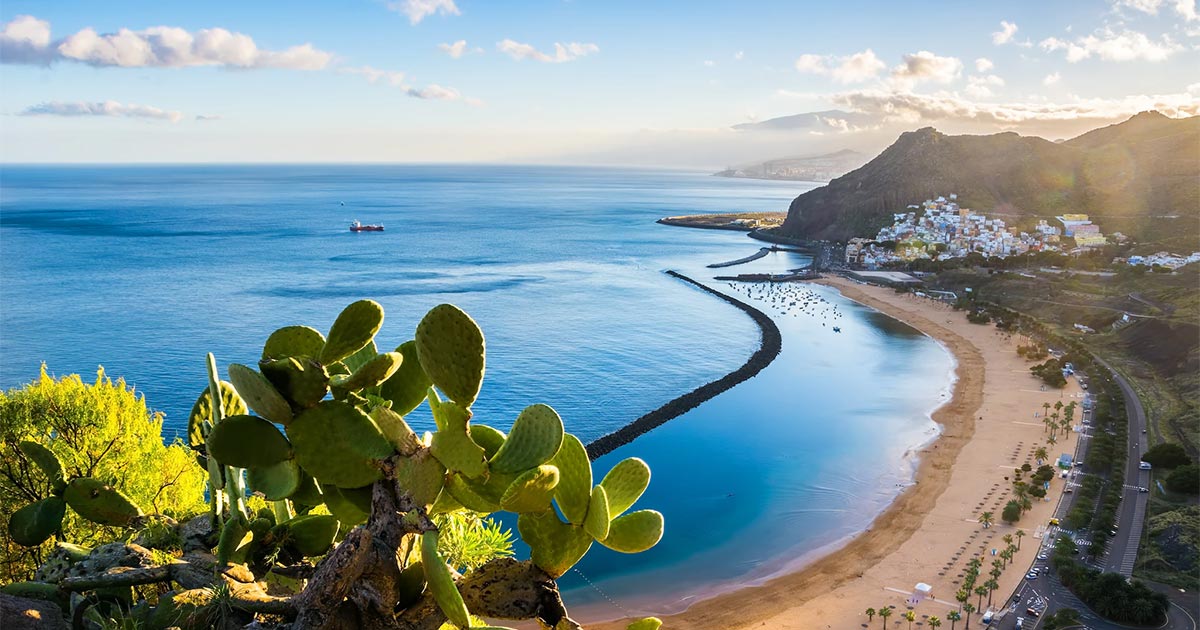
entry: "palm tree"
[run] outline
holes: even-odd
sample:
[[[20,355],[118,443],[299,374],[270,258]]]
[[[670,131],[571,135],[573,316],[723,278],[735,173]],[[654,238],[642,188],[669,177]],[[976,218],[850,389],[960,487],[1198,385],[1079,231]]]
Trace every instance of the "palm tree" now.
[[[983,597],[988,594],[988,590],[986,586],[981,585],[974,588],[974,593],[979,596],[978,605],[979,608],[982,608],[983,601]]]
[[[1004,567],[1006,567],[1008,561],[1012,560],[1012,553],[1006,549],[999,552],[999,556],[1004,559]]]
[[[952,622],[951,630],[954,630],[957,621],[962,618],[960,613],[956,610],[952,610],[947,613],[946,618]]]
[[[955,598],[960,604],[960,609],[968,600],[970,595],[969,592],[964,589],[961,589],[956,593]]]
[[[1022,530],[1018,529],[1015,534],[1017,541],[1017,548],[1019,552],[1020,547],[1021,539],[1027,534]]]
[[[1049,402],[1044,402],[1042,406],[1043,406],[1044,411],[1043,416],[1044,417],[1049,414],[1048,413],[1051,406]]]
[[[964,630],[969,630],[970,617],[971,613],[975,612],[975,607],[969,603],[963,604],[963,610],[966,614]]]
[[[1051,446],[1055,445],[1058,442],[1053,434],[1047,438],[1047,443]]]
[[[1003,542],[1007,545],[1011,545],[1013,541],[1013,536],[1010,534],[1005,534],[1002,538]]]
[[[1045,447],[1038,447],[1035,451],[1034,455],[1040,465],[1048,458],[1048,454]]]
[[[1063,409],[1064,405],[1061,400],[1054,402],[1054,408],[1057,410],[1055,411]]]
[[[864,613],[868,616],[869,624],[873,621],[873,617],[874,617],[877,611],[873,608],[868,608]]]
[[[892,608],[885,606],[878,611],[879,616],[880,616],[883,623],[882,627],[886,629],[887,618],[892,615]]]
[[[908,626],[909,630],[911,630],[913,621],[915,620],[915,613],[913,610],[909,610],[904,614],[903,618],[908,622]]]
[[[935,630],[941,626],[942,622],[940,618],[935,615],[928,617],[927,622],[929,626]]]
[[[999,588],[998,580],[994,577],[986,581],[984,585],[988,590],[988,607],[991,608],[992,604],[992,598],[994,591]]]
[[[990,527],[993,521],[993,511],[983,511],[979,517],[979,521],[985,529],[986,528]]]

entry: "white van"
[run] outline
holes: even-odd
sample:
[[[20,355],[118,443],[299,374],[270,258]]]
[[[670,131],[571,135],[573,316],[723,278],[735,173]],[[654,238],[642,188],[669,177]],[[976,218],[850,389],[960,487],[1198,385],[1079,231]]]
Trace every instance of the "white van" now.
[[[982,623],[986,624],[990,624],[994,617],[994,612],[989,609],[984,614],[982,618]]]

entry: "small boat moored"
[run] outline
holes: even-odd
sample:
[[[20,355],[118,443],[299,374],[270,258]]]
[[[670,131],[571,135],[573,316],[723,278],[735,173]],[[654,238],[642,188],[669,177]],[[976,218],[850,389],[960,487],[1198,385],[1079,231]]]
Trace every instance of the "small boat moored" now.
[[[380,232],[384,231],[384,227],[382,224],[374,225],[363,225],[357,219],[350,224],[349,230],[353,232],[372,232],[376,231]]]

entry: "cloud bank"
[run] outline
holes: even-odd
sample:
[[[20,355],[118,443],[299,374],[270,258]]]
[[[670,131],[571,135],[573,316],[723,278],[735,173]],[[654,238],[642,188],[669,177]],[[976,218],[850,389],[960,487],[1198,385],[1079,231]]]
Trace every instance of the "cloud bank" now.
[[[548,54],[540,51],[530,44],[518,42],[510,39],[505,39],[497,44],[497,50],[519,61],[530,60],[546,63],[562,63],[572,61],[585,56],[599,52],[599,47],[592,43],[585,43],[573,42],[565,44],[559,43],[554,44],[555,50],[553,54]]]
[[[403,14],[408,17],[411,24],[415,25],[419,23],[425,18],[434,14],[451,15],[461,15],[461,11],[457,7],[454,0],[397,0],[387,4],[388,8]]]
[[[174,123],[179,122],[184,116],[182,112],[165,110],[150,106],[131,104],[126,105],[116,101],[92,102],[66,102],[50,101],[28,107],[20,112],[20,116],[94,117],[137,118],[141,119],[164,120]],[[196,116],[197,120],[210,120],[216,117]]]
[[[799,72],[804,73],[830,76],[834,80],[842,84],[860,83],[874,78],[886,68],[886,64],[878,58],[871,48],[848,56],[838,57],[831,55],[824,55],[804,54],[795,61],[795,67]]]
[[[1156,41],[1141,32],[1126,30],[1119,33],[1107,28],[1093,34],[1070,41],[1050,37],[1040,42],[1040,47],[1047,51],[1064,51],[1068,62],[1075,63],[1095,56],[1106,61],[1133,61],[1138,60],[1156,62],[1165,60],[1176,53],[1185,50],[1184,46],[1176,43],[1167,35]]]

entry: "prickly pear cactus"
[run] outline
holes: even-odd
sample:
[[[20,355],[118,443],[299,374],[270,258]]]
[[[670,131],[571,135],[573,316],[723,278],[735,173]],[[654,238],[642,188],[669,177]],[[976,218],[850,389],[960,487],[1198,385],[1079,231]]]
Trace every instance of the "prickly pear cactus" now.
[[[305,326],[288,326],[275,331],[270,335],[265,343],[261,358],[266,359],[299,356],[318,357],[327,343],[324,337],[318,330]]]
[[[432,382],[422,367],[417,353],[416,342],[411,340],[398,346],[395,351],[404,357],[398,368],[380,387],[379,396],[392,402],[392,410],[402,415],[409,413],[425,400],[426,393]]]
[[[342,487],[361,487],[371,484],[380,477],[377,461],[389,456],[395,451],[373,420],[359,408],[341,401],[325,401],[297,416],[287,428],[298,464],[320,482]]]
[[[615,465],[600,483],[606,490],[611,517],[615,518],[623,513],[637,501],[648,486],[650,478],[650,470],[644,461],[638,458],[628,458]]]
[[[509,434],[496,454],[489,463],[491,469],[500,472],[512,473],[532,468],[546,462],[556,454],[562,443],[564,432],[562,420],[554,409],[544,404],[536,404],[525,408],[518,416]]]
[[[8,524],[8,530],[12,540],[18,544],[26,546],[37,546],[50,538],[61,526],[62,521],[65,515],[66,503],[59,497],[52,496],[30,504],[13,513]]]
[[[223,464],[243,468],[262,468],[274,465],[292,458],[292,448],[286,437],[270,422],[260,417],[247,415],[236,415],[222,419],[212,430],[207,440],[208,453]]]
[[[591,465],[586,449],[580,440],[575,435],[565,434],[560,449],[551,462],[560,470],[560,481],[555,492],[555,499],[564,516],[574,525],[582,525],[588,512],[593,479]]]
[[[141,515],[142,511],[118,490],[98,480],[86,477],[72,479],[67,485],[63,497],[68,505],[79,515],[91,521],[102,525],[123,527],[128,526],[133,519]]]
[[[384,317],[383,307],[373,300],[360,300],[346,307],[339,315],[331,328],[319,357],[321,363],[328,365],[346,358],[369,344],[382,325]]]
[[[422,535],[421,548],[422,562],[429,589],[438,605],[453,625],[464,630],[471,628],[470,614],[447,566],[438,553],[438,532],[435,530]]]
[[[561,577],[585,555],[592,545],[593,539],[583,528],[569,523],[563,523],[552,510],[542,512],[521,514],[518,518],[518,529],[522,538],[531,547],[531,556],[534,563],[553,578]]]
[[[661,513],[653,510],[640,510],[620,517],[612,521],[609,530],[608,537],[600,542],[605,546],[615,551],[626,553],[639,553],[652,547],[662,538],[664,521]]]
[[[560,481],[559,471],[556,467],[549,465],[541,465],[530,469],[521,474],[507,486],[500,500],[500,506],[503,510],[518,513],[543,511],[549,509],[554,490]]]
[[[228,373],[233,385],[237,392],[249,407],[260,416],[272,422],[287,425],[292,419],[293,415],[289,404],[268,379],[256,370],[240,364],[231,364],[228,369]],[[231,415],[237,415],[237,412],[226,411]]]
[[[607,494],[603,486],[598,485],[593,488],[586,517],[583,525],[585,530],[596,540],[602,542],[609,536],[611,519]]]
[[[37,442],[29,441],[21,441],[18,445],[19,450],[35,464],[45,475],[51,483],[52,487],[60,491],[66,484],[62,463],[56,455],[47,447]]]
[[[470,407],[478,395],[485,371],[485,345],[483,335],[475,321],[464,312],[451,304],[441,304],[430,310],[421,321],[416,330],[415,341],[420,364],[432,382],[452,400],[465,408]]]

